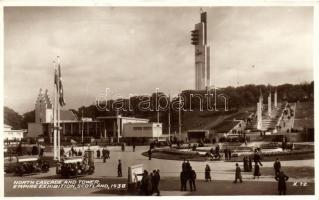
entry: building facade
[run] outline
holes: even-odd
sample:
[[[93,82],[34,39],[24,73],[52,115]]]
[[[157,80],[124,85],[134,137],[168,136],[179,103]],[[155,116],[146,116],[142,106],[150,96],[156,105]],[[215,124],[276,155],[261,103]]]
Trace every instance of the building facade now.
[[[71,110],[60,110],[61,142],[70,142],[71,139],[77,142],[89,142],[93,139],[99,139],[111,142],[120,142],[121,138],[125,137],[124,130],[124,125],[128,124],[133,127],[137,124],[141,127],[152,127],[150,135],[147,131],[146,133],[144,129],[138,132],[135,126],[134,131],[129,133],[128,137],[144,137],[146,134],[153,138],[158,137],[162,135],[162,124],[150,123],[148,119],[130,117],[126,117],[119,115],[98,117],[94,120],[90,118],[83,118],[79,119]],[[44,137],[47,143],[53,143],[53,106],[47,91],[40,90],[35,106],[35,123],[28,123],[28,137]]]
[[[11,126],[6,124],[4,124],[4,129],[3,134],[4,132],[4,138],[3,136],[4,141],[21,141],[22,137],[23,138],[26,131],[27,130],[13,130]]]

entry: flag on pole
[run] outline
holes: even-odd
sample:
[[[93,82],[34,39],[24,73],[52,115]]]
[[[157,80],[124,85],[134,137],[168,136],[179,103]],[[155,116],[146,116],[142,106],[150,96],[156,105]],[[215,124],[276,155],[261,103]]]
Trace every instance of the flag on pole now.
[[[62,79],[61,72],[60,62],[58,66],[59,83],[59,102],[61,106],[62,106],[66,105],[64,100],[63,91]]]
[[[66,105],[64,99],[62,80],[61,71],[61,67],[59,62],[58,65],[58,69],[55,69],[55,79],[54,79],[55,81],[56,89],[59,95],[59,103],[61,106],[65,106]]]

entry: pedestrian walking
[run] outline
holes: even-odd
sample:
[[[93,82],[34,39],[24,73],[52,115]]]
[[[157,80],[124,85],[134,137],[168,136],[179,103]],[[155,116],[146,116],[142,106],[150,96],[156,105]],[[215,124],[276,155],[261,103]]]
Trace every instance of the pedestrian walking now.
[[[289,177],[285,175],[283,171],[280,171],[278,176],[275,177],[275,178],[278,182],[278,191],[279,195],[286,195],[286,189],[287,191],[286,182],[289,178]]]
[[[135,144],[133,144],[133,152],[135,152],[135,148],[136,148]]]
[[[122,177],[122,165],[121,160],[118,160],[118,165],[117,169],[118,177]]]
[[[210,175],[211,170],[208,164],[207,164],[205,168],[205,180],[206,182],[210,181],[211,183],[211,173]]]
[[[237,183],[238,178],[241,184],[243,181],[242,180],[241,169],[238,164],[237,162],[236,165],[235,179],[233,183]]]
[[[196,177],[196,172],[190,167],[189,175],[189,179],[190,189],[192,191],[196,191],[196,181],[195,183]]]
[[[256,176],[259,180],[259,178],[260,174],[261,175],[260,171],[260,167],[259,167],[258,163],[255,163],[254,174],[254,180]]]
[[[275,177],[278,176],[281,168],[281,164],[278,158],[276,158],[276,160],[273,165],[275,172]]]
[[[254,160],[255,164],[258,163],[256,164],[260,164],[260,166],[263,166],[261,162],[261,157],[257,149],[256,148],[254,155]]]

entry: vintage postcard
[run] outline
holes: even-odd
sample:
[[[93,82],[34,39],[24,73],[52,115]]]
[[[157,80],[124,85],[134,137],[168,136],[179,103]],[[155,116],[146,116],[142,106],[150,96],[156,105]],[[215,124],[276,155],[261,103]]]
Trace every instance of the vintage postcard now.
[[[259,4],[257,0],[244,4],[219,4],[215,2],[199,4],[142,4],[96,4],[88,0],[86,4],[26,4],[4,2],[2,6],[3,12],[3,125],[2,130],[3,148],[3,193],[4,197],[164,196],[293,195],[315,196],[315,91],[314,87],[316,50],[316,1],[307,3]]]

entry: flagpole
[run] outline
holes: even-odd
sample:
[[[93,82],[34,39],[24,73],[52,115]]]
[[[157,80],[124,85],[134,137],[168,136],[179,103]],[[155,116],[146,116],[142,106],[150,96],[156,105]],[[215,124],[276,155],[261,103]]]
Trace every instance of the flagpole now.
[[[171,113],[171,109],[170,106],[171,108],[170,101],[170,93],[169,95],[169,99],[168,106],[169,104],[168,113],[168,130],[169,140],[170,142],[171,128],[171,116],[169,115],[171,115],[170,111]]]
[[[54,69],[54,80],[53,82],[54,86],[53,90],[54,94],[54,98],[53,111],[53,143],[54,149],[53,147],[54,155],[54,160],[57,160],[57,139],[56,122],[56,116],[57,118],[56,113],[57,115],[56,110],[56,101],[57,103],[56,98],[57,100],[56,95],[56,63],[57,62],[53,61]]]
[[[181,141],[181,93],[179,93],[179,138]]]
[[[58,161],[61,161],[61,157],[60,152],[61,149],[60,144],[60,105],[58,104],[60,104],[58,101],[57,106],[57,131],[58,129],[57,134],[57,139],[58,153],[57,151],[58,157]],[[59,83],[57,85],[58,90],[57,95],[57,99],[60,100],[60,74],[59,75]],[[57,57],[58,67],[60,64],[60,60],[58,55]],[[60,71],[58,72],[60,73]]]

